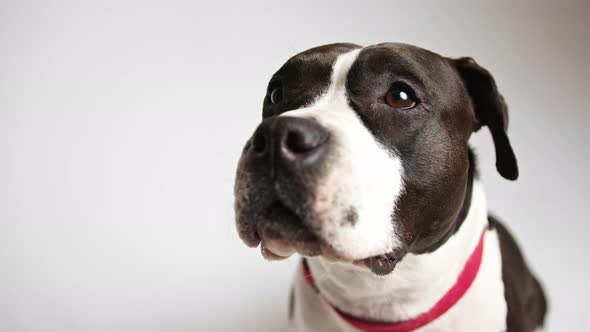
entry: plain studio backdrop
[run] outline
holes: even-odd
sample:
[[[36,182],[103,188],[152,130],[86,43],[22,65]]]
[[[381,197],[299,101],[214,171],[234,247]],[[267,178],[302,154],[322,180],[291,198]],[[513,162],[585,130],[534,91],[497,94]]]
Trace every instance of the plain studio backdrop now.
[[[260,120],[267,79],[289,57],[312,46],[344,40],[365,45],[385,41],[408,42],[448,56],[471,56],[493,73],[510,109],[510,134],[522,175],[516,183],[503,180],[494,169],[493,147],[487,129],[473,136],[490,207],[515,234],[533,270],[541,277],[550,300],[549,331],[582,331],[588,319],[590,226],[589,215],[589,113],[586,107],[590,84],[590,6],[582,1],[475,4],[471,2],[332,2],[308,1],[240,2],[127,2],[63,3],[51,1],[0,1],[0,331],[187,331],[191,330],[278,331],[286,325],[288,291],[299,259],[276,263],[264,262],[258,250],[245,248],[234,229],[233,184],[235,169],[242,146]]]

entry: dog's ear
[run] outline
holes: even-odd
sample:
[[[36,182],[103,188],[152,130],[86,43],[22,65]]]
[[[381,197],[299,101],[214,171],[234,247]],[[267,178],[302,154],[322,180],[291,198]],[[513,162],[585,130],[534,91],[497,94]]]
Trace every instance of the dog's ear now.
[[[475,128],[475,132],[482,126],[487,126],[491,133],[495,145],[496,161],[496,167],[499,173],[505,178],[511,180],[516,180],[518,177],[518,168],[516,158],[507,135],[508,119],[508,110],[503,98],[498,91],[494,79],[488,71],[480,66],[471,57],[466,57],[450,60],[462,79],[472,100],[477,122]]]

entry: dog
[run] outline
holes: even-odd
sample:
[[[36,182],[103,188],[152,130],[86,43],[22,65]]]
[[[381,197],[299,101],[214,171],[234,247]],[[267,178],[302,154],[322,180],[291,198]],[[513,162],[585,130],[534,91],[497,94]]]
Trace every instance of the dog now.
[[[399,43],[386,43],[363,47],[353,44],[339,43],[312,48],[289,59],[271,78],[263,104],[262,121],[246,143],[238,164],[234,190],[236,223],[239,236],[248,247],[256,247],[260,244],[262,255],[269,260],[285,259],[295,253],[304,256],[291,293],[289,317],[297,331],[536,331],[543,328],[547,308],[546,299],[540,283],[530,271],[514,239],[500,222],[488,214],[484,192],[476,168],[476,159],[468,143],[470,136],[484,126],[489,129],[495,148],[497,170],[507,180],[516,180],[518,176],[517,162],[507,134],[508,118],[507,107],[491,74],[470,57],[448,58],[418,47]]]

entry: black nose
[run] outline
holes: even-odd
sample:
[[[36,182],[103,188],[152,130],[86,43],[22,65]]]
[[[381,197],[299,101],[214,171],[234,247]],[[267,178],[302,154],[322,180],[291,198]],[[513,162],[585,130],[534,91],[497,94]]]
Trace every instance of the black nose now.
[[[280,167],[297,167],[306,166],[315,163],[325,152],[324,144],[328,138],[328,132],[321,126],[314,121],[302,118],[290,117],[285,116],[283,117],[275,117],[264,120],[259,126],[251,139],[249,152],[255,160],[264,161],[270,161],[273,165],[278,163]]]

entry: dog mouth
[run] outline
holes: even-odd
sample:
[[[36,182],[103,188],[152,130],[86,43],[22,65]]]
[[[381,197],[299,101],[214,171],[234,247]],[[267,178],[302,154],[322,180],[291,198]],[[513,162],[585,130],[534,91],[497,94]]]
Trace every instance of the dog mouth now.
[[[375,274],[384,276],[392,272],[405,255],[405,251],[400,249],[378,255],[357,259],[347,257],[336,250],[313,231],[300,216],[279,200],[271,202],[266,212],[264,220],[258,223],[255,230],[260,246],[261,253],[264,258],[271,261],[284,260],[297,253],[305,257],[321,256],[332,261],[348,263],[369,268]]]
[[[263,215],[263,220],[259,221],[256,226],[256,235],[260,240],[260,246],[261,252],[264,258],[270,260],[280,260],[288,258],[294,254],[298,253],[304,256],[316,256],[321,254],[325,245],[311,230],[296,213],[279,200],[274,200],[268,207]]]
[[[392,272],[405,255],[405,251],[404,253],[403,250],[395,250],[385,254],[370,257],[362,260],[363,264],[369,268],[372,272],[378,275],[384,276]]]

